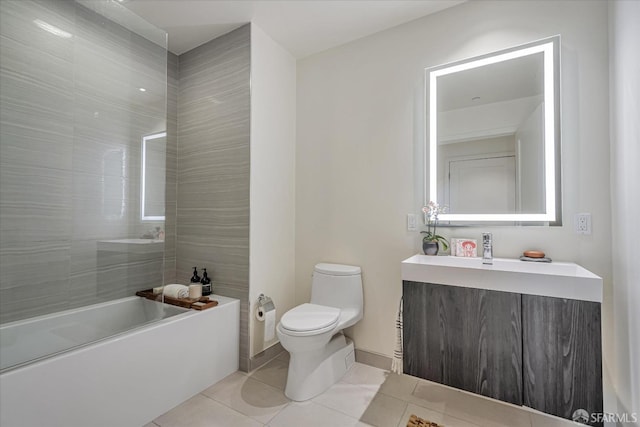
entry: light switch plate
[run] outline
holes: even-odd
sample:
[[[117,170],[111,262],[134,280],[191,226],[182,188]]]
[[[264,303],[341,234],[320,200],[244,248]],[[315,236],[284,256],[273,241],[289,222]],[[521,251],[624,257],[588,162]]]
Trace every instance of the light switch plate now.
[[[416,215],[411,213],[407,215],[407,230],[410,231],[415,231],[417,228]]]

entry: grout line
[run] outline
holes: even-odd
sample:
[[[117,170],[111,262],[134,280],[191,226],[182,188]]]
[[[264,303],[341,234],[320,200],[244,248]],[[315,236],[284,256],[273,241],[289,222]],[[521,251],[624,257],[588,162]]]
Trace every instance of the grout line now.
[[[288,407],[291,402],[292,401],[288,401],[287,403],[283,405],[283,407],[274,414],[264,425],[267,425],[273,421],[284,409]]]
[[[477,427],[482,427],[474,421],[473,422],[466,419],[462,418],[449,414],[445,412],[440,412],[442,414],[446,417],[456,419],[454,420],[460,421],[466,424]],[[436,411],[434,412],[438,412],[440,411]]]
[[[407,401],[403,400],[402,400],[405,404],[404,408],[396,425],[399,427],[405,427],[400,423],[402,423],[405,413],[407,412],[409,403]]]
[[[243,417],[251,420],[263,425],[265,425],[265,424],[241,412],[227,405],[222,402],[218,401],[215,399],[206,395],[205,395],[201,392],[199,394],[208,399],[214,402],[235,412]]]
[[[390,395],[380,392],[378,388],[372,398],[368,403],[365,412],[371,405],[376,398],[381,395],[382,396],[396,400],[402,402],[404,405],[401,415],[397,422],[400,423],[404,414],[407,409],[409,402],[405,400],[392,395]],[[357,418],[352,415],[322,403],[323,402],[316,401],[314,397],[311,401],[314,403],[329,409],[347,416],[360,422],[369,425],[369,424],[362,421],[360,417]],[[369,385],[363,384],[357,384],[346,382],[339,381],[337,384],[341,383],[347,385],[356,387],[362,390],[368,391]],[[327,392],[330,389],[327,389],[323,394]]]
[[[261,384],[266,385],[279,391],[283,393],[284,395],[284,389],[280,389],[280,388],[261,380],[252,376],[249,376],[249,378],[261,383]]]
[[[199,395],[213,401],[217,403],[223,404],[223,405],[228,407],[228,406],[221,402],[220,402],[214,398],[207,395],[202,392],[200,392]]]
[[[271,384],[266,383],[266,382],[259,379],[254,376],[255,373],[263,368],[267,365],[270,364],[276,360],[276,359],[271,360],[271,361],[257,369],[256,370],[246,374],[248,377],[253,379],[261,383],[280,391],[284,394],[284,388],[281,389]],[[279,361],[287,365],[287,370],[288,368],[288,363],[283,361]],[[285,388],[286,386],[286,380],[285,382]]]
[[[467,424],[474,427],[482,427],[474,421],[469,420],[447,412],[446,410],[437,409],[431,406],[425,406],[420,404],[416,401],[411,401],[400,399],[406,403],[404,415],[407,414],[408,408],[410,404],[418,408],[424,409],[428,411],[436,413],[443,417],[451,418],[456,421],[462,422],[463,424]],[[410,396],[426,404],[431,403],[424,399],[418,397],[413,394],[418,385],[420,381],[420,380],[416,382],[416,384]],[[402,423],[402,416],[398,423],[398,427],[406,427],[400,423]],[[450,425],[448,423],[444,425]]]
[[[414,395],[416,394],[414,394],[416,390],[419,383],[420,383],[420,379],[419,378],[417,382],[416,380],[416,383],[413,388],[410,394],[412,396],[418,397]]]
[[[360,419],[353,416],[335,408],[333,408],[324,404],[320,402],[315,401],[315,398],[313,398],[307,401],[314,403],[312,404],[314,404],[337,413],[341,415],[345,416],[349,418],[360,422]],[[363,422],[362,422],[363,424],[367,424]]]

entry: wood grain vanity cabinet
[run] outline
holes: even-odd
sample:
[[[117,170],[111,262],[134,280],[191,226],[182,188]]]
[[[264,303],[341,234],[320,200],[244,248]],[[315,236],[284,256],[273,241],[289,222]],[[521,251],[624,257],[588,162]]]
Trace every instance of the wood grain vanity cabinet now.
[[[547,413],[570,419],[576,409],[583,409],[590,413],[603,413],[601,326],[601,310],[600,303],[530,295],[522,295],[523,355],[523,383],[524,387],[523,400],[524,405]]]
[[[404,372],[411,375],[519,405],[523,403],[522,380],[521,294],[406,281],[403,285],[404,347]]]
[[[570,420],[575,410],[584,408],[589,414],[603,412],[600,317],[600,303],[518,293],[403,280],[404,373],[518,405],[523,405]]]

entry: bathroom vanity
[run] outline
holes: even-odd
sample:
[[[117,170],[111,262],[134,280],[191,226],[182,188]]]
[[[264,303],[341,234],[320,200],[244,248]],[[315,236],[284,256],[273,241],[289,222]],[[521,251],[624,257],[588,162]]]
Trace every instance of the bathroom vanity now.
[[[493,265],[486,265],[478,258],[416,255],[402,262],[404,341],[404,373],[514,404],[526,406],[543,412],[570,419],[576,410],[583,409],[591,414],[603,412],[601,325],[602,279],[578,265],[571,263],[529,263],[511,259],[493,259]]]

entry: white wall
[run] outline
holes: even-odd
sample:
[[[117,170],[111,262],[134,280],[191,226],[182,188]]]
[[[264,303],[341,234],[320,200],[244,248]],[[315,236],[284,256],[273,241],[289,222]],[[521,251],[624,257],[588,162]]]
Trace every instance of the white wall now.
[[[296,61],[290,54],[263,32],[259,27],[251,23],[251,137],[250,208],[250,313],[250,357],[275,343],[277,339],[264,343],[264,323],[257,322],[253,314],[258,295],[262,293],[272,297],[277,308],[278,318],[294,305],[295,183]]]
[[[610,1],[611,95],[611,191],[613,230],[613,280],[615,323],[615,341],[617,369],[618,412],[636,413],[640,416],[640,264],[638,260],[638,240],[640,236],[640,224],[638,220],[640,209],[640,193],[637,188],[640,181],[640,170],[637,165],[640,160],[640,125],[638,121],[640,114],[640,56],[637,51],[640,38],[640,2],[634,1]],[[640,426],[640,421],[634,425]]]
[[[608,353],[611,345],[610,299],[611,281],[609,186],[607,2],[597,1],[469,2],[298,61],[296,186],[296,301],[307,302],[310,295],[310,276],[314,263],[321,261],[340,262],[362,266],[365,298],[364,319],[350,331],[357,348],[391,356],[395,341],[394,320],[401,289],[400,261],[420,251],[420,234],[406,231],[406,214],[421,209],[421,145],[423,137],[423,68],[477,55],[558,34],[562,35],[563,190],[564,208],[564,227],[488,227],[442,230],[446,236],[480,238],[482,231],[493,231],[496,257],[515,257],[528,248],[542,248],[552,259],[577,262],[605,279],[604,348]],[[573,215],[578,212],[592,212],[593,232],[592,236],[578,236],[573,231]]]

